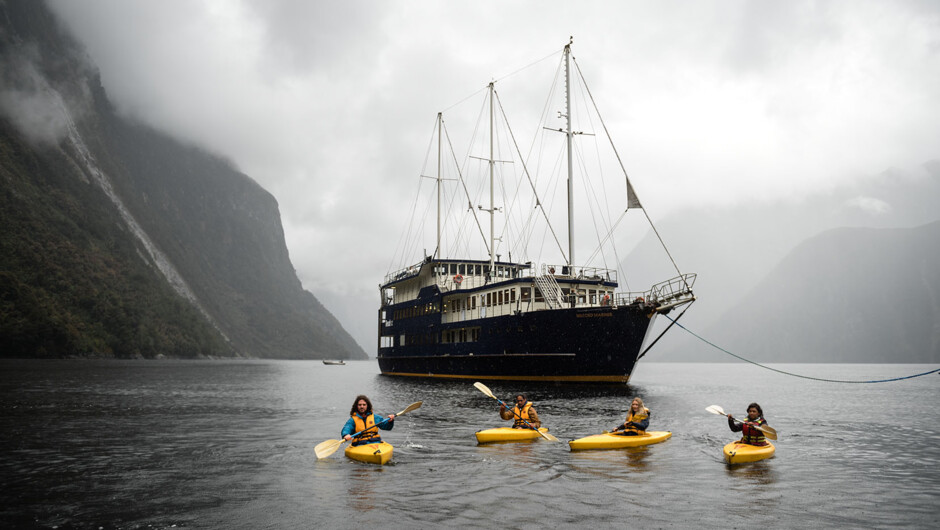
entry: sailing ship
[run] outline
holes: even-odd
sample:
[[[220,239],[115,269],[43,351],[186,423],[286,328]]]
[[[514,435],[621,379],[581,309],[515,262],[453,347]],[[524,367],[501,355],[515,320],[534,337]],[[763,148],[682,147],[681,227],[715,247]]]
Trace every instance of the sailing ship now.
[[[695,299],[692,289],[696,274],[681,273],[670,256],[676,276],[652,285],[647,291],[631,292],[620,289],[621,262],[608,263],[599,249],[583,262],[576,261],[575,196],[575,167],[578,139],[596,134],[573,130],[572,66],[574,62],[582,93],[590,94],[571,51],[572,40],[564,47],[556,76],[564,85],[564,110],[557,113],[562,126],[538,129],[555,134],[566,162],[553,164],[568,180],[547,178],[558,188],[567,187],[567,253],[551,225],[553,213],[539,195],[548,193],[533,162],[513,162],[514,172],[524,182],[511,189],[504,181],[507,152],[524,159],[512,134],[496,133],[496,121],[509,123],[493,81],[487,85],[480,114],[490,134],[474,134],[485,145],[478,157],[469,149],[462,165],[448,162],[443,148],[451,144],[442,113],[438,113],[435,129],[437,140],[437,176],[427,177],[434,181],[437,209],[436,238],[433,252],[422,251],[420,261],[405,261],[408,248],[403,248],[401,266],[391,270],[379,286],[381,305],[378,311],[378,364],[383,375],[455,379],[612,383],[627,383],[636,363],[677,320],[677,316],[654,340],[649,338],[656,318],[684,305],[683,314]],[[622,220],[628,211],[639,210],[659,238],[616,154],[624,184]],[[479,166],[486,182],[476,188],[469,184],[469,165]],[[558,252],[540,264],[529,256],[542,257],[546,240],[555,242]],[[441,212],[449,204],[464,220],[462,224],[451,223]],[[513,225],[520,236],[530,242],[512,247],[506,241]],[[536,221],[543,226],[541,248],[532,253],[535,228]],[[528,217],[515,225],[508,212],[511,205],[524,211]],[[602,244],[617,241],[612,232],[619,224],[610,218],[608,234],[598,239]],[[470,234],[481,251],[475,256],[468,251]],[[526,207],[518,197],[523,191],[532,194]],[[503,191],[504,204],[496,204],[496,190]],[[489,205],[473,207],[474,201],[485,201],[488,190]],[[504,225],[497,238],[498,214]],[[489,236],[484,235],[485,218],[489,219]],[[445,167],[456,175],[445,179]],[[524,258],[512,260],[513,249]],[[501,141],[511,148],[495,147]],[[443,234],[448,226],[455,235]]]

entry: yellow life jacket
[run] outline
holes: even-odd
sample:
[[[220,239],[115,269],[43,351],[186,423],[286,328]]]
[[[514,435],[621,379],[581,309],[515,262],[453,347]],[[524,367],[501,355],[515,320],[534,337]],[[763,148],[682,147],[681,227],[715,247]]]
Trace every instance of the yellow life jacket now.
[[[521,427],[530,428],[523,420],[530,421],[529,413],[529,409],[533,406],[531,402],[526,402],[521,412],[517,404],[514,406],[513,411],[515,420],[514,423],[514,427]]]
[[[357,414],[353,414],[352,417],[355,423],[354,434],[355,432],[366,431],[354,438],[354,444],[357,445],[374,441],[380,441],[380,437],[378,431],[378,427],[375,426],[374,414],[369,414],[364,420]]]
[[[627,418],[625,421],[625,424],[632,422],[640,422],[644,420],[648,419],[650,411],[645,406],[643,412],[639,412],[638,414],[634,415],[632,409],[631,409]],[[645,431],[637,428],[631,425],[626,427],[622,432],[627,433],[632,432],[638,434],[645,434]]]

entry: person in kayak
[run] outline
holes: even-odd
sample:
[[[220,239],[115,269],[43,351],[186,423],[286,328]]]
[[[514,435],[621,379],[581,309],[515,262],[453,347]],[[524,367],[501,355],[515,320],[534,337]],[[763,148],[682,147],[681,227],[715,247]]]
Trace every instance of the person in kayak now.
[[[632,402],[626,419],[624,423],[614,428],[612,432],[617,433],[622,431],[621,435],[633,436],[638,435],[645,434],[645,430],[648,428],[650,411],[644,404],[640,397],[635,397]]]
[[[346,422],[341,433],[342,438],[348,441],[353,439],[353,434],[361,432],[355,439],[351,445],[356,446],[366,444],[378,443],[382,442],[377,429],[392,430],[394,424],[395,414],[390,414],[387,419],[373,412],[371,402],[366,395],[358,395],[350,412],[351,417]]]
[[[740,443],[758,446],[765,446],[768,444],[762,432],[754,427],[759,426],[769,426],[763,416],[762,410],[759,404],[755,403],[751,403],[747,409],[748,417],[747,421],[737,423],[741,420],[736,420],[729,414],[727,414],[730,429],[734,432],[742,432],[742,436]]]
[[[512,410],[507,409],[504,403],[500,402],[500,417],[505,420],[510,420],[515,419],[512,429],[536,429],[540,428],[540,421],[536,412],[531,402],[527,401],[523,394],[517,394],[515,397],[515,405]]]

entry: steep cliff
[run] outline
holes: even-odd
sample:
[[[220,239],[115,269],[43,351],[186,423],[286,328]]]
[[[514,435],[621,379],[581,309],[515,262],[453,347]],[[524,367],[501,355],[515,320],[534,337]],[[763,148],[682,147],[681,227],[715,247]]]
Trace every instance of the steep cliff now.
[[[93,65],[40,2],[0,1],[0,301],[0,355],[19,357],[81,355],[132,356],[243,356],[277,358],[368,358],[333,316],[299,282],[288,255],[276,199],[226,161],[118,115],[110,104]]]

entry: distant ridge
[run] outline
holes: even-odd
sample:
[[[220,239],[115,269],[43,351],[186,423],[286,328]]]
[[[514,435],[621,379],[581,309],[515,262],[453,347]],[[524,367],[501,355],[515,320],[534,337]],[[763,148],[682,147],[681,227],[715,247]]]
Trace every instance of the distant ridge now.
[[[109,357],[255,357],[297,359],[368,359],[365,353],[314,296],[303,289],[290,261],[275,198],[224,160],[119,116],[110,104],[96,72],[79,46],[65,33],[41,1],[8,0],[0,3],[0,258],[0,357],[104,356]]]
[[[739,303],[701,334],[710,340],[741,356],[760,362],[862,362],[885,363],[940,363],[940,221],[913,228],[876,229],[868,228],[840,228],[827,231],[800,244]]]

